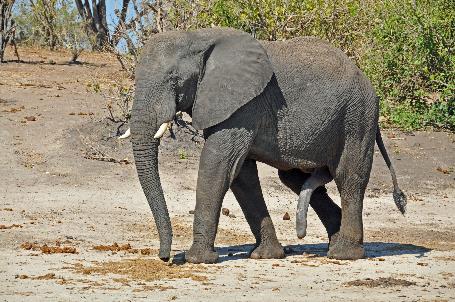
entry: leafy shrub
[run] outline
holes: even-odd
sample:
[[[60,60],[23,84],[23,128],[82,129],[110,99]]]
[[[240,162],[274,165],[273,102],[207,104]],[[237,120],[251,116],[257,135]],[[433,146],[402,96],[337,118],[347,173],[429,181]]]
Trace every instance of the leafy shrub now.
[[[416,129],[428,126],[455,130],[455,12],[452,1],[444,0],[395,1],[387,0],[376,8],[376,24],[369,34],[371,39],[370,48],[365,54],[361,64],[376,88],[383,101],[382,107],[384,115],[389,118],[391,123],[407,129]]]
[[[191,29],[214,26],[227,26],[241,29],[250,33],[259,39],[272,40],[283,40],[302,35],[318,36],[339,47],[358,64],[371,80],[381,98],[381,113],[387,118],[388,124],[407,129],[418,129],[430,126],[435,128],[455,130],[455,103],[454,99],[455,79],[455,59],[454,55],[455,35],[455,11],[451,0],[391,0],[377,1],[344,0],[334,1],[312,0],[305,1],[297,0],[194,0],[190,1],[174,0],[169,13],[168,20],[175,29]]]
[[[373,11],[371,7],[375,5],[375,1],[369,0],[362,1],[354,0],[329,1],[311,0],[307,1],[295,0],[212,0],[193,1],[175,0],[169,14],[172,27],[182,29],[191,29],[214,26],[238,28],[250,33],[258,39],[267,40],[286,40],[297,36],[308,35],[317,36],[327,40],[344,50],[351,57],[358,60],[363,49],[364,31],[370,28],[373,23],[371,16]]]

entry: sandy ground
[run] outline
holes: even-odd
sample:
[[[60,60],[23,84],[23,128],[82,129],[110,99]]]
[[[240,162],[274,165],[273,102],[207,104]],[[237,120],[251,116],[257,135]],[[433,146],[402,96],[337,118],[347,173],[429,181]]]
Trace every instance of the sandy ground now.
[[[370,183],[364,205],[366,259],[354,261],[339,261],[326,258],[327,237],[314,211],[310,210],[308,236],[303,240],[297,239],[294,228],[296,196],[281,185],[274,169],[260,165],[261,180],[265,197],[281,242],[286,248],[287,258],[279,260],[254,260],[246,258],[254,240],[231,192],[227,194],[222,206],[230,210],[231,216],[222,215],[217,239],[220,261],[213,265],[192,265],[183,263],[183,253],[191,244],[193,215],[189,213],[194,207],[198,157],[202,145],[191,142],[189,134],[177,130],[177,140],[164,138],[160,160],[162,181],[174,228],[173,264],[165,264],[156,257],[158,239],[152,216],[138,182],[129,141],[119,141],[114,137],[118,126],[107,120],[106,99],[91,89],[94,83],[110,84],[115,77],[123,77],[115,60],[105,55],[82,55],[82,65],[66,65],[69,54],[22,48],[23,63],[12,62],[0,65],[0,219],[0,300],[5,301],[202,301],[387,301],[454,301],[455,295],[455,136],[449,133],[384,131],[387,147],[394,161],[402,189],[409,195],[408,213],[404,218],[394,206],[391,194],[391,179],[377,151]],[[94,160],[102,153],[105,157],[114,159],[119,163]],[[340,202],[333,184],[328,187],[332,197]],[[290,214],[290,220],[282,220],[285,212]]]

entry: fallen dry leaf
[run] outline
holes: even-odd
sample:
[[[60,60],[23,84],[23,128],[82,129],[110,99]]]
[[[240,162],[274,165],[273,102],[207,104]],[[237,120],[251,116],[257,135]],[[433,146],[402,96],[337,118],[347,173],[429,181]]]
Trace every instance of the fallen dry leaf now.
[[[437,167],[437,168],[436,170],[444,174],[450,174],[450,173],[449,169],[446,169],[441,167]]]
[[[34,116],[27,116],[23,118],[27,121],[36,121],[36,117]]]
[[[22,107],[16,107],[18,108],[11,107],[13,108],[3,110],[3,112],[14,113],[22,111],[24,108],[25,110],[25,106],[20,106]]]
[[[13,224],[9,226],[4,225],[0,225],[0,229],[8,229],[17,228],[21,228],[24,226],[17,224]]]

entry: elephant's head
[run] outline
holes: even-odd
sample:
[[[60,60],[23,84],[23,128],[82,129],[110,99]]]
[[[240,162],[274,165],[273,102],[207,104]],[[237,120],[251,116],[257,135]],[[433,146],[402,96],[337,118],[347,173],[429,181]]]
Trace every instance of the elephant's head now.
[[[230,117],[235,111],[261,93],[271,79],[273,72],[271,64],[265,51],[257,41],[246,33],[229,29],[208,29],[192,32],[170,32],[154,35],[147,43],[143,50],[136,72],[136,92],[132,112],[131,130],[134,154],[139,179],[153,213],[159,234],[160,242],[159,258],[169,260],[172,240],[172,228],[158,173],[158,152],[159,138],[165,130],[165,124],[171,121],[177,111],[186,111],[192,116],[194,128],[205,129],[221,122]]]

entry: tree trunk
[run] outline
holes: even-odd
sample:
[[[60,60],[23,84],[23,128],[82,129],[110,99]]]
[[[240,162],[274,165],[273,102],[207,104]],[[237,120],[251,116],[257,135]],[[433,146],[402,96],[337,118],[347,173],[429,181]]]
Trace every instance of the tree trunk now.
[[[12,21],[12,17],[11,13],[15,0],[0,0],[0,63],[4,62],[4,53],[7,45],[11,38],[13,31]]]
[[[81,0],[75,0],[76,6],[81,17],[86,23],[86,32],[88,36],[92,36],[94,39],[92,43],[92,48],[95,50],[102,50],[109,42],[109,35],[107,23],[106,7],[105,0],[91,0],[91,6],[89,0],[85,0],[83,4]]]

